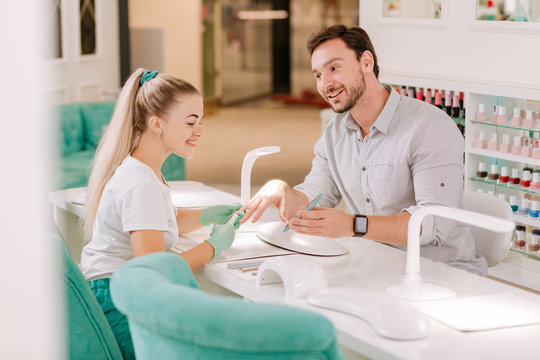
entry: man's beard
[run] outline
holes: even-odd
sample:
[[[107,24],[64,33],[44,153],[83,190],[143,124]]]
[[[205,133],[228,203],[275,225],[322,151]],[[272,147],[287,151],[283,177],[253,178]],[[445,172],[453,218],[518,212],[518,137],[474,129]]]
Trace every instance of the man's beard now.
[[[332,108],[334,112],[339,113],[343,113],[349,111],[353,107],[354,107],[359,100],[365,92],[365,81],[364,76],[362,72],[360,72],[361,77],[359,83],[355,86],[351,88],[349,100],[344,104],[342,108],[336,109],[333,105],[328,102]]]

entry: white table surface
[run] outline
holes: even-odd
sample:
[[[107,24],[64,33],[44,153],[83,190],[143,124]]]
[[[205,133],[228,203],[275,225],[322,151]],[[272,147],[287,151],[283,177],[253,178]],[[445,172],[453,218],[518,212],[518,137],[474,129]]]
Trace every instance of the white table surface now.
[[[432,334],[428,339],[413,341],[395,341],[378,336],[367,322],[350,315],[311,306],[304,300],[294,300],[288,304],[311,309],[327,316],[334,323],[341,344],[369,358],[383,359],[539,359],[540,324],[474,332],[462,332],[431,318]],[[303,255],[286,255],[310,259],[319,264],[326,272],[330,288],[345,286],[372,290],[384,295],[386,286],[400,282],[405,268],[405,252],[367,239],[346,238],[339,241],[350,250],[346,255],[335,257],[319,257]],[[502,283],[421,258],[421,273],[424,281],[434,282],[456,291],[458,299],[487,295],[508,294],[540,305],[540,296]],[[228,261],[208,264],[196,274],[253,302],[275,302],[286,303],[282,284],[265,285],[259,290],[256,286],[256,277],[253,273],[227,268]],[[173,193],[181,192],[186,189],[203,194],[203,200],[212,203],[237,202],[239,197],[193,182],[170,182]],[[81,215],[83,206],[71,204],[71,200],[86,190],[79,188],[49,193],[49,201],[59,208]],[[207,230],[202,230],[184,237],[184,246],[190,242],[194,244],[204,240]],[[244,241],[251,236],[254,243],[261,242],[247,226],[241,235]],[[417,302],[407,302],[421,311],[429,303]],[[204,206],[187,200],[183,203],[192,206]],[[277,215],[271,212],[266,220],[273,220]],[[175,205],[182,205],[181,201],[176,201]]]

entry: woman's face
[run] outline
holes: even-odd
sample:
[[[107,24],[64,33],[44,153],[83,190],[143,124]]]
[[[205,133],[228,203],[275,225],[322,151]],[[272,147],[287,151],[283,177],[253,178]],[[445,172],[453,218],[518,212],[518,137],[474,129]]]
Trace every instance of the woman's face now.
[[[191,95],[184,97],[172,107],[164,119],[165,120],[162,124],[162,140],[166,148],[167,152],[172,152],[181,157],[188,159],[193,158],[198,139],[204,134],[201,127],[201,120],[203,116],[203,101],[200,95]]]

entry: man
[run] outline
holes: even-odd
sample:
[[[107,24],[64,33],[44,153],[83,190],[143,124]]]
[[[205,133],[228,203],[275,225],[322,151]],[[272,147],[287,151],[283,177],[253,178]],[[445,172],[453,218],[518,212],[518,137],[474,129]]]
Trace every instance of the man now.
[[[453,120],[434,106],[400,95],[389,86],[383,86],[378,80],[379,70],[375,50],[366,32],[359,28],[349,28],[337,24],[312,35],[306,45],[311,55],[312,71],[320,94],[338,114],[329,124],[315,146],[315,158],[310,172],[303,183],[292,188],[281,180],[270,180],[243,208],[246,212],[243,223],[253,216],[252,221],[257,221],[268,206],[273,205],[278,208],[282,220],[290,219],[291,229],[299,233],[331,237],[354,236],[365,236],[369,239],[394,245],[406,245],[409,216],[421,206],[436,205],[459,207],[463,182],[463,139]],[[485,259],[477,255],[469,228],[458,223],[439,218],[430,218],[422,224],[421,255],[476,273],[486,274],[487,266]],[[310,211],[299,210],[320,193],[324,195],[319,206]],[[353,214],[349,214],[334,208],[342,198]],[[291,218],[296,215],[302,218]]]

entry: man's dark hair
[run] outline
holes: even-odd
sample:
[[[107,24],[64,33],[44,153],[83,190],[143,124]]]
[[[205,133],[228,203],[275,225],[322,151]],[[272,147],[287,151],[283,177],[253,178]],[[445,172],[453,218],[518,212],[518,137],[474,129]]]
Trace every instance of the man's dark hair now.
[[[359,59],[364,51],[368,50],[372,53],[374,61],[373,72],[378,79],[379,72],[379,68],[375,51],[371,41],[367,33],[362,29],[358,27],[353,27],[349,28],[343,25],[334,25],[330,27],[323,27],[320,31],[312,33],[308,40],[307,39],[306,47],[311,56],[314,51],[319,45],[328,40],[337,38],[342,39],[349,48],[355,51],[357,55],[357,59]]]

